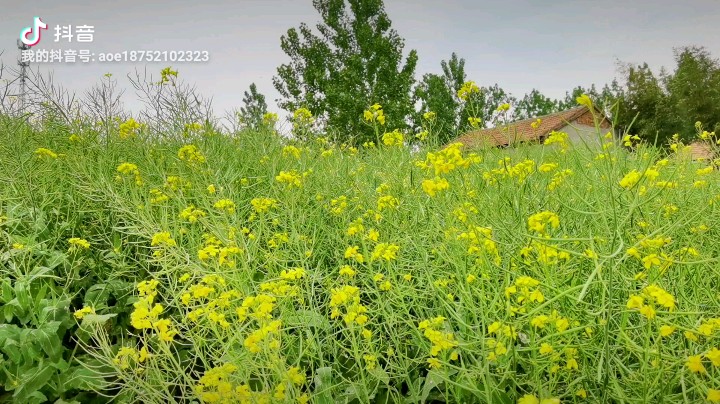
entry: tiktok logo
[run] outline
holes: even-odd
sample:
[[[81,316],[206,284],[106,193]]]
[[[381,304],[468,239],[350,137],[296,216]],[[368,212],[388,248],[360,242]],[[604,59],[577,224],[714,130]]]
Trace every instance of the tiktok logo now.
[[[27,27],[22,30],[20,34],[20,39],[25,45],[32,46],[36,45],[40,42],[41,38],[41,29],[47,29],[47,25],[42,21],[40,17],[34,17],[34,22],[32,27]]]

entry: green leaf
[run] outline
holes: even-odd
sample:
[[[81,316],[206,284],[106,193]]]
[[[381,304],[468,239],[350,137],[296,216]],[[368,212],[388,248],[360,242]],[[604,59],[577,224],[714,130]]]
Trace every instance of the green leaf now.
[[[51,270],[55,268],[60,265],[68,262],[67,254],[63,252],[57,251],[51,251],[46,259],[46,265],[47,269]]]
[[[81,328],[85,328],[91,326],[102,325],[111,319],[117,316],[116,312],[109,314],[105,314],[101,315],[97,314],[88,314],[83,317],[81,325]]]
[[[52,321],[61,321],[69,319],[72,316],[69,310],[70,300],[66,299],[56,300],[45,299],[39,303],[40,308],[38,315],[38,321],[41,323]]]
[[[1,348],[1,349],[8,357],[14,364],[18,365],[23,362],[23,352],[22,348],[23,346],[19,343],[19,339],[11,338],[6,338]]]
[[[3,308],[3,315],[6,323],[10,323],[13,320],[15,307],[9,304],[9,301]]]
[[[316,403],[321,404],[333,404],[334,402],[331,390],[333,386],[332,369],[331,367],[324,367],[316,369],[314,378],[315,390],[315,394],[314,398]]]
[[[101,390],[107,387],[108,384],[99,373],[87,368],[80,366],[75,366],[68,372],[61,374],[62,384],[65,390],[75,389],[82,390]]]
[[[53,403],[56,404],[83,404],[80,402],[75,400],[69,401],[67,401],[61,398],[59,398]]]
[[[30,292],[25,281],[23,280],[19,280],[15,282],[14,289],[15,295],[15,299],[18,303],[18,308],[24,313],[30,311],[32,302]]]
[[[42,325],[38,328],[30,331],[29,336],[47,355],[53,361],[60,359],[63,351],[62,342],[58,333],[59,330],[62,323],[58,321],[52,321]]]
[[[2,281],[2,287],[0,297],[0,302],[4,303],[8,302],[14,298],[14,293],[10,282],[4,279]]]
[[[0,347],[5,346],[5,341],[9,339],[18,340],[20,337],[20,333],[21,329],[17,326],[12,324],[0,324]]]
[[[36,266],[27,276],[28,281],[31,283],[35,280],[43,277],[58,278],[52,274],[52,268],[45,266]]]
[[[20,386],[14,392],[13,396],[17,402],[22,403],[30,402],[32,395],[46,385],[48,380],[52,377],[55,370],[52,366],[41,362],[35,367],[23,373],[20,378],[21,382]]]
[[[443,384],[445,379],[445,375],[435,369],[431,369],[425,378],[425,382],[422,389],[421,398],[421,402],[425,402],[433,389],[439,388]]]
[[[376,377],[378,381],[379,381],[387,386],[389,386],[390,378],[387,372],[382,367],[378,366],[375,367],[375,368],[369,371],[369,373]]]
[[[29,404],[42,404],[47,402],[48,401],[48,397],[43,394],[43,393],[39,391],[35,391],[28,396],[27,399],[26,403]]]

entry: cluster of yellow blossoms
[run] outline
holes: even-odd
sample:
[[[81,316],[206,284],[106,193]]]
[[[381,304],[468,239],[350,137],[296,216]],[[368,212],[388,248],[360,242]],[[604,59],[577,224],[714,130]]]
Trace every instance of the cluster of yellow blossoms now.
[[[435,179],[429,179],[423,180],[422,184],[422,188],[425,193],[430,197],[434,197],[441,191],[449,189],[449,183],[446,179],[438,177],[433,178]]]
[[[198,250],[198,257],[201,261],[206,263],[211,261],[212,259],[217,258],[217,263],[220,267],[224,266],[228,268],[235,268],[236,263],[233,257],[243,253],[242,249],[234,245],[229,245],[225,246],[218,238],[209,234],[203,234],[204,246]]]
[[[363,114],[365,121],[374,123],[375,121],[381,125],[385,125],[385,117],[381,105],[377,103],[373,105],[367,110],[365,110]]]
[[[659,236],[654,238],[651,238],[640,235],[640,239],[638,245],[627,249],[627,255],[636,258],[643,266],[644,270],[635,276],[636,280],[645,278],[647,270],[657,267],[661,274],[665,272],[673,263],[672,257],[665,253],[662,249],[671,243],[672,239],[668,237]],[[697,255],[696,249],[689,249],[684,252],[693,255]]]
[[[560,146],[562,152],[566,151],[569,145],[568,140],[568,134],[563,132],[551,131],[551,132],[544,142],[545,145],[549,145],[556,144]]]
[[[143,185],[143,181],[140,175],[139,169],[138,169],[137,165],[130,163],[125,162],[121,164],[117,167],[117,173],[127,176],[134,176],[135,183],[138,187]],[[123,177],[119,175],[115,177],[116,181],[121,182],[123,179]]]
[[[135,138],[138,131],[145,125],[143,125],[136,121],[132,118],[128,118],[127,120],[119,125],[119,135],[120,139],[126,139]]]
[[[228,199],[221,199],[217,201],[216,201],[213,206],[217,209],[225,212],[229,214],[234,214],[235,212],[236,206],[234,202],[232,200]]]
[[[335,318],[342,317],[346,325],[350,326],[354,323],[362,326],[366,324],[369,319],[367,315],[367,308],[360,303],[360,291],[358,287],[349,285],[345,285],[331,290],[331,299],[329,304],[332,311],[330,317]]]
[[[498,168],[487,171],[483,173],[483,178],[488,185],[499,184],[499,179],[506,178],[514,178],[522,185],[530,175],[535,172],[535,161],[527,159],[514,165],[511,165],[511,157],[506,157],[498,161]]]
[[[72,252],[73,251],[82,250],[86,250],[90,248],[90,244],[87,240],[80,238],[74,237],[67,240],[70,246],[68,251]]]
[[[396,129],[391,132],[387,132],[383,134],[382,139],[383,143],[387,146],[396,146],[401,147],[403,146],[404,138],[403,134],[397,129]]]
[[[152,355],[148,350],[146,346],[144,346],[139,350],[132,347],[121,347],[113,359],[113,363],[121,370],[126,370],[135,364],[140,365],[146,362]],[[142,372],[142,368],[138,368],[135,372]]]
[[[427,361],[430,368],[438,368],[442,367],[442,363],[438,357],[442,353],[449,352],[449,360],[456,360],[460,357],[458,351],[453,349],[459,345],[452,332],[446,332],[441,328],[444,326],[446,318],[441,316],[428,320],[424,320],[419,323],[418,328],[422,331],[424,336],[431,342],[430,357]]]
[[[298,188],[302,186],[302,180],[305,175],[300,175],[295,169],[290,171],[281,171],[275,178],[277,182],[286,184],[289,187],[293,187],[293,186]]]
[[[466,81],[461,87],[458,91],[457,95],[460,100],[467,101],[472,95],[480,92],[480,88],[476,85],[474,81]]]
[[[139,294],[139,300],[133,304],[134,310],[131,314],[131,325],[136,329],[141,330],[146,329],[154,331],[158,336],[161,341],[172,342],[175,336],[178,332],[173,326],[171,320],[159,318],[164,310],[163,305],[153,302],[157,294],[156,288],[160,282],[154,279],[153,280],[140,282],[137,287]]]
[[[193,204],[180,211],[179,218],[187,221],[192,224],[197,222],[200,219],[208,215],[207,213],[201,209],[196,208]]]
[[[254,212],[260,214],[265,213],[278,206],[278,200],[271,198],[253,198],[250,203]]]
[[[221,313],[215,313],[214,309],[226,309],[230,307],[232,302],[240,298],[240,292],[234,289],[224,290],[226,286],[226,282],[224,278],[218,275],[205,275],[199,282],[188,287],[187,291],[181,295],[181,302],[186,306],[201,304],[202,306],[188,313],[187,318],[193,322],[197,322],[199,317],[204,314],[208,315],[210,320],[223,326],[228,328],[229,324],[225,319],[225,315]],[[188,273],[179,278],[180,282],[185,282],[189,280],[190,274]]]
[[[627,304],[627,309],[636,309],[645,317],[650,320],[654,319],[656,315],[656,307],[662,307],[670,311],[674,310],[676,306],[674,297],[669,293],[660,287],[654,284],[644,287],[641,294],[637,295],[634,294],[629,297]]]
[[[164,184],[164,188],[172,191],[176,191],[185,192],[190,190],[192,185],[190,181],[184,178],[177,176],[167,176]]]
[[[433,197],[442,191],[448,190],[450,186],[449,182],[441,176],[446,175],[455,170],[461,168],[467,169],[471,164],[475,164],[481,162],[480,156],[472,152],[467,158],[463,157],[462,148],[464,144],[457,142],[449,145],[443,149],[437,152],[428,152],[424,161],[419,161],[415,163],[418,167],[434,174],[434,178],[428,179],[422,181],[422,189],[428,196]]]
[[[45,148],[37,148],[34,153],[36,157],[41,158],[47,157],[48,158],[55,159],[59,157],[59,154],[56,153],[49,149]]]
[[[186,145],[180,148],[178,152],[178,158],[183,161],[185,161],[189,165],[193,166],[201,164],[207,161],[205,157],[195,145],[189,144],[191,145]]]
[[[491,258],[496,265],[500,265],[501,259],[497,245],[497,244],[493,238],[492,229],[488,227],[474,226],[470,226],[469,230],[461,232],[457,236],[457,240],[465,241],[469,244],[467,252],[470,255],[476,256],[486,254]]]
[[[288,388],[299,387],[305,383],[305,375],[299,367],[291,367],[282,375],[281,380],[275,387],[273,392],[259,391],[252,390],[250,385],[243,383],[237,384],[232,381],[238,368],[234,365],[228,363],[207,370],[199,380],[195,387],[196,392],[203,402],[210,403],[269,404],[275,402],[287,402],[288,396],[287,392]],[[306,404],[310,401],[307,393],[300,393],[296,392],[296,401],[300,404]]]
[[[508,346],[512,346],[513,342],[517,339],[518,334],[514,327],[510,325],[496,321],[488,326],[488,334],[493,336],[484,340],[486,349],[488,350],[487,360],[493,362],[497,361],[508,353]]]

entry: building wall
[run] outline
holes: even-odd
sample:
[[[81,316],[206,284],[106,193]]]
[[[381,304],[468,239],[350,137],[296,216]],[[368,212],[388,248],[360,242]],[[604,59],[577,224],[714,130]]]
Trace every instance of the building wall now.
[[[603,140],[603,136],[611,129],[601,129],[600,134],[594,126],[592,126],[581,124],[577,122],[565,126],[557,131],[568,133],[568,138],[571,144],[582,147],[585,143],[590,147],[601,147]]]

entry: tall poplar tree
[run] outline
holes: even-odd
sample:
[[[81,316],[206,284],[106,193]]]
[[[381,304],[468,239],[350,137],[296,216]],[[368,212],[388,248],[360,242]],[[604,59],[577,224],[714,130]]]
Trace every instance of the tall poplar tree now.
[[[281,48],[290,58],[290,62],[279,66],[273,84],[282,97],[277,103],[281,108],[291,111],[306,107],[326,129],[341,140],[357,143],[375,139],[374,131],[363,120],[363,111],[373,104],[378,103],[382,105],[386,119],[386,130],[409,128],[409,117],[413,111],[411,96],[417,59],[417,51],[411,50],[405,58],[403,54],[404,41],[391,26],[391,21],[385,11],[383,0],[314,0],[313,5],[320,15],[322,21],[315,26],[317,32],[303,22],[299,28],[291,28],[281,38]]]

